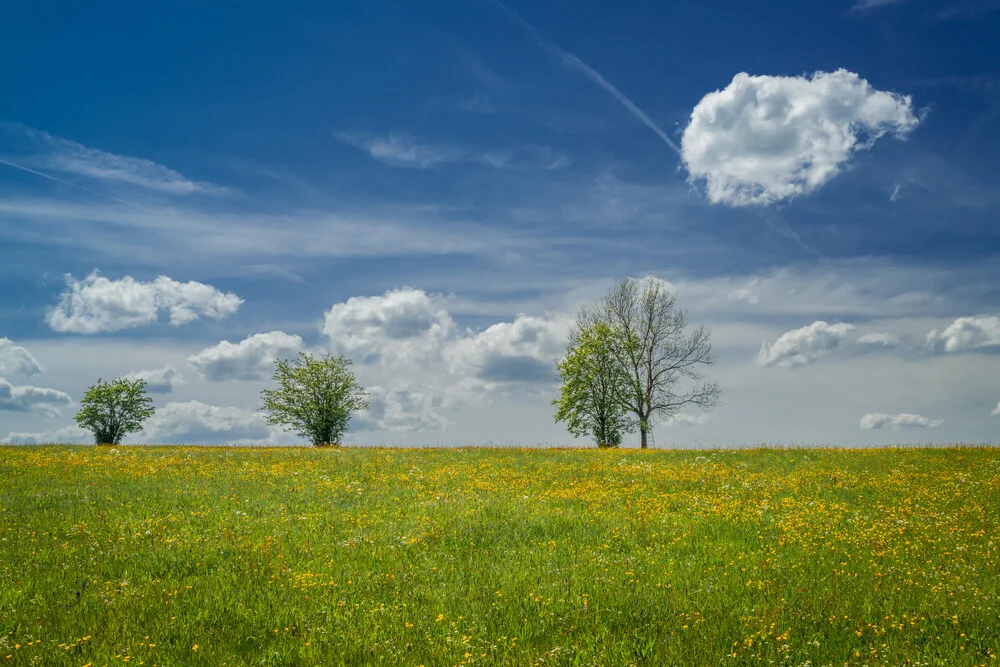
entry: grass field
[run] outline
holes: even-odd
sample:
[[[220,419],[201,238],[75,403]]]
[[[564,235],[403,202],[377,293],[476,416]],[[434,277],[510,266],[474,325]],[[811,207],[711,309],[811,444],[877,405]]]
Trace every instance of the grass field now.
[[[673,452],[471,449],[338,449],[106,448],[0,447],[0,665],[238,665],[388,664],[425,665],[996,664],[1000,646],[1000,451],[986,448]]]

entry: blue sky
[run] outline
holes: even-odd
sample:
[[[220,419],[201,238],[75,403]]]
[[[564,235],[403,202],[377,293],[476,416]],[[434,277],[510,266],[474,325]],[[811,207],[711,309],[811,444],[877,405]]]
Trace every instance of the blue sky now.
[[[652,3],[349,0],[337,3],[253,4],[19,3],[0,28],[0,440],[81,439],[72,418],[83,389],[98,378],[142,373],[157,390],[158,417],[137,440],[164,442],[295,442],[254,415],[274,358],[305,350],[350,354],[375,408],[354,424],[353,442],[412,444],[571,444],[572,438],[552,420],[553,368],[576,312],[623,276],[666,280],[694,321],[711,327],[724,403],[710,414],[686,413],[653,429],[657,445],[856,444],[908,441],[995,441],[1000,430],[1000,195],[995,187],[1000,170],[1000,4],[992,0],[871,0],[818,3]]]

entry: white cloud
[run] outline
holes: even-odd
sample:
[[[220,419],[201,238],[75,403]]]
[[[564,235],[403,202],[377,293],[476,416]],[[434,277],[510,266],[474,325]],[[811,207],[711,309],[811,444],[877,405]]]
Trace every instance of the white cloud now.
[[[119,330],[146,325],[156,322],[161,312],[167,312],[171,326],[187,324],[202,317],[221,319],[236,313],[243,300],[231,292],[225,294],[213,286],[193,281],[182,283],[162,275],[151,282],[138,281],[129,276],[119,280],[109,280],[95,271],[79,282],[67,273],[66,278],[67,289],[62,293],[59,305],[49,310],[45,320],[54,331],[90,334]]]
[[[732,289],[727,293],[727,301],[732,302],[744,302],[753,305],[757,304],[760,299],[758,294],[752,289],[759,282],[759,278],[753,278],[746,286]]]
[[[909,0],[857,0],[852,8],[852,12],[864,12],[881,7],[906,2]]]
[[[894,347],[900,345],[900,340],[898,336],[888,333],[876,332],[862,335],[856,340],[856,344],[864,346],[871,346]]]
[[[209,183],[194,181],[171,169],[147,159],[125,156],[98,150],[70,140],[54,136],[46,132],[16,124],[2,123],[0,129],[17,136],[23,141],[21,161],[33,167],[86,177],[95,180],[117,182],[176,195],[207,194],[226,194],[230,189]]]
[[[999,401],[996,407],[996,408],[991,411],[990,415],[993,416],[1000,416],[1000,403]]]
[[[771,345],[763,342],[755,362],[761,366],[777,365],[791,368],[810,363],[838,347],[855,328],[852,324],[843,323],[831,325],[824,321],[816,321],[810,325],[784,333]]]
[[[555,152],[548,146],[524,145],[502,149],[480,149],[450,144],[435,144],[423,142],[404,135],[391,134],[383,137],[345,132],[338,132],[333,135],[347,145],[366,151],[372,158],[390,166],[425,169],[448,163],[469,163],[501,169],[521,169],[532,168],[555,170],[567,167],[572,163],[568,156]]]
[[[870,148],[876,139],[890,132],[902,138],[919,124],[910,97],[874,89],[856,74],[843,69],[832,72],[816,72],[812,77],[754,76],[739,72],[725,89],[707,94],[695,107],[682,138],[682,158],[692,181],[705,181],[709,201],[734,206],[771,204],[816,191],[843,169],[857,151]]]
[[[76,425],[69,425],[53,431],[45,432],[11,432],[1,442],[12,444],[23,444],[27,445],[52,443],[53,444],[68,444],[88,442],[93,442],[93,433]]]
[[[69,395],[59,390],[32,386],[16,386],[0,376],[0,411],[33,412],[48,416],[57,416],[61,414],[59,407],[70,406],[73,402]]]
[[[564,315],[553,315],[541,317],[518,314],[513,321],[495,324],[482,331],[455,341],[448,348],[446,355],[453,373],[472,376],[488,383],[524,382],[547,382],[556,380],[555,361],[564,354],[573,319]]]
[[[860,421],[860,428],[865,430],[880,429],[887,426],[897,430],[903,428],[934,428],[944,423],[944,419],[930,419],[917,414],[901,413],[895,415],[883,413],[870,413],[864,415]]]
[[[28,350],[15,344],[8,338],[0,337],[0,375],[14,375],[29,376],[37,374],[43,371],[42,367]]]
[[[709,415],[705,413],[694,415],[683,413],[679,413],[673,415],[663,423],[668,426],[701,426],[708,423],[711,419]]]
[[[136,371],[125,375],[125,379],[134,380],[141,379],[146,381],[146,389],[149,393],[160,394],[167,394],[172,393],[175,386],[183,383],[183,379],[179,372],[171,365],[167,365],[157,369]]]
[[[439,414],[438,410],[445,406],[444,397],[403,385],[391,388],[373,386],[368,388],[370,408],[367,413],[362,412],[358,414],[351,430],[403,432],[430,431],[444,431],[451,422]]]
[[[146,424],[142,433],[143,437],[150,442],[212,443],[221,441],[250,440],[268,441],[272,434],[262,415],[233,407],[211,406],[195,400],[186,402],[172,402],[157,410]]]
[[[255,334],[235,344],[225,340],[190,357],[187,362],[201,377],[213,381],[244,381],[265,379],[271,377],[276,359],[288,359],[295,358],[304,345],[301,337],[278,331]]]
[[[246,262],[248,267],[268,259],[300,267],[313,265],[319,258],[399,257],[438,256],[459,253],[490,257],[528,245],[529,241],[480,220],[470,219],[460,226],[453,224],[454,210],[441,205],[373,205],[360,210],[262,213],[253,211],[214,211],[195,207],[143,210],[116,205],[61,201],[50,198],[16,199],[0,198],[0,215],[26,223],[5,226],[3,238],[33,243],[53,243],[79,251],[90,250],[131,264],[140,263],[170,271],[178,264],[174,257],[234,267]]]
[[[456,105],[459,110],[474,113],[491,114],[497,111],[495,106],[489,97],[477,92],[471,96],[460,100]]]
[[[438,144],[423,144],[405,136],[391,134],[385,137],[378,137],[337,131],[334,136],[344,143],[367,152],[375,159],[393,166],[426,168],[449,162],[462,161],[464,151],[454,146]]]
[[[933,329],[928,335],[926,341],[927,346],[939,351],[950,352],[959,352],[1000,348],[1000,317],[994,316],[960,317],[941,332]]]
[[[322,331],[329,338],[332,352],[350,356],[356,362],[375,359],[383,365],[405,364],[410,365],[440,357],[442,343],[455,335],[456,327],[444,305],[443,297],[428,294],[421,290],[406,287],[387,291],[383,296],[363,297],[352,297],[343,303],[335,304],[325,315]]]

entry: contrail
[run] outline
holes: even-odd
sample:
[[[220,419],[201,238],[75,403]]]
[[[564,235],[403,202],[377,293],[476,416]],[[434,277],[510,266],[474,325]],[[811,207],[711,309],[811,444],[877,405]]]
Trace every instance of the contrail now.
[[[761,217],[769,228],[773,231],[796,242],[801,248],[818,257],[824,257],[824,255],[805,243],[794,229],[785,221],[780,219],[768,210],[760,210]]]
[[[542,38],[535,28],[514,11],[498,0],[486,0],[501,9],[517,21],[520,26],[543,48],[560,60],[566,66],[579,71],[611,95],[620,103],[635,117],[661,138],[671,148],[680,155],[681,149],[652,119],[624,94],[600,74],[573,54],[565,51],[553,43]]]
[[[140,205],[105,194],[85,187],[15,163],[0,158],[0,164],[8,166],[61,184],[75,188],[93,195],[108,199],[135,208],[146,211],[150,211],[150,209]]]

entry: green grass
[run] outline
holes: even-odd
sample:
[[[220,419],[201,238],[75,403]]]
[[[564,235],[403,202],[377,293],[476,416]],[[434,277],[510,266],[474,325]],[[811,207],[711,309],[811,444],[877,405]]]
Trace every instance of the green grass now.
[[[330,664],[471,665],[870,664],[995,664],[1000,647],[1000,450],[982,448],[673,452],[471,449],[343,449],[107,448],[0,447],[0,665],[301,665]]]

